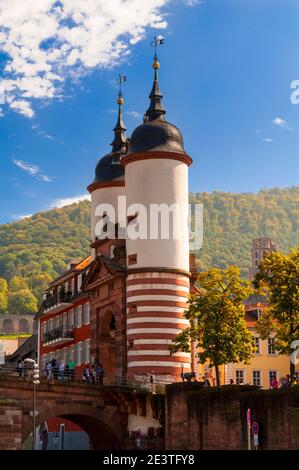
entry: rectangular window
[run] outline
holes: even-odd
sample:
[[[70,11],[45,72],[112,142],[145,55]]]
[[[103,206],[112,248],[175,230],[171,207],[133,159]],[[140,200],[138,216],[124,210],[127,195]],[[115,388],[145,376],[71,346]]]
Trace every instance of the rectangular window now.
[[[90,363],[90,340],[86,340],[86,356],[85,361],[86,363]]]
[[[128,265],[132,265],[137,263],[137,254],[131,254],[133,255],[129,255],[128,258]]]
[[[73,343],[69,348],[69,360],[75,361],[75,346]]]
[[[82,342],[78,342],[76,345],[77,352],[76,357],[77,355],[76,360],[76,365],[81,365],[82,361]]]
[[[75,327],[78,328],[82,326],[82,307],[81,305],[77,307],[76,306],[75,313]]]
[[[261,371],[257,370],[254,370],[253,373],[253,385],[260,387],[261,385]]]
[[[68,313],[68,329],[71,330],[74,328],[74,309],[71,309]]]
[[[81,290],[82,282],[82,274],[79,274],[77,278],[77,286],[79,292]]]
[[[236,371],[236,384],[239,385],[244,384],[244,370],[238,369]]]
[[[260,348],[260,338],[258,337],[254,337],[254,345],[255,349],[254,353],[256,354],[260,354],[261,353]]]
[[[90,304],[88,301],[85,305],[85,323],[88,324],[90,323]]]
[[[81,363],[85,363],[86,361],[86,341],[83,341],[81,344]]]
[[[271,355],[275,355],[276,353],[275,348],[274,350],[275,339],[273,338],[268,338],[268,354]]]

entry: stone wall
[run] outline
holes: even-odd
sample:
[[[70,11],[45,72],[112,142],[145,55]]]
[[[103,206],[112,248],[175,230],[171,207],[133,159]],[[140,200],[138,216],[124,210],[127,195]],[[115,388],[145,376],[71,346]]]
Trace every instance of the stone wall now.
[[[16,400],[2,399],[0,397],[0,450],[20,450],[22,445],[22,403]]]
[[[226,386],[219,388],[203,388],[201,383],[167,385],[166,396],[165,427],[166,449],[215,450],[238,450],[247,449],[247,436],[246,417],[247,409],[251,408],[252,421],[257,421],[260,428],[259,437],[260,449],[299,449],[299,386],[286,390],[261,391],[249,386]]]

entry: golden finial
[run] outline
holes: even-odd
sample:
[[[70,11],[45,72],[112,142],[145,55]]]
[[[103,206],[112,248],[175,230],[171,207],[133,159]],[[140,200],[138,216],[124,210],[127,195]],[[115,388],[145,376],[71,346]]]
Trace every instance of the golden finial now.
[[[160,64],[156,58],[153,63],[153,67],[156,71],[157,70],[160,68]]]
[[[117,82],[119,85],[119,91],[118,95],[117,104],[120,106],[124,104],[124,101],[122,93],[122,83],[126,81],[127,79],[127,77],[121,74],[119,74],[119,76],[117,80]]]

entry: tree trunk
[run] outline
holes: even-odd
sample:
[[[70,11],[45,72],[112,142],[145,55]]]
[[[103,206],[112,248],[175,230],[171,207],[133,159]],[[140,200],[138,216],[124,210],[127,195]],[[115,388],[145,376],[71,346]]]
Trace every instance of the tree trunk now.
[[[219,367],[217,364],[215,367],[216,377],[216,381],[217,387],[220,387],[220,380]]]
[[[293,378],[295,374],[295,365],[292,361],[291,359],[290,362],[290,370],[291,382],[293,382]]]

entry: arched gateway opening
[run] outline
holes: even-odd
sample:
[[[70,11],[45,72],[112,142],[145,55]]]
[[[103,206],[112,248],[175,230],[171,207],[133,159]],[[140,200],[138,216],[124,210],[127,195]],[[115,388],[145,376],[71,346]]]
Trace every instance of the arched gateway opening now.
[[[36,449],[42,449],[42,444],[40,441],[40,425],[46,422],[48,425],[48,439],[47,450],[61,449],[61,435],[56,433],[60,431],[60,424],[65,422],[64,450],[80,450],[84,449],[101,450],[120,450],[122,447],[122,432],[121,427],[126,423],[122,423],[119,418],[106,412],[89,407],[85,405],[80,405],[77,412],[75,406],[59,406],[53,410],[47,410],[43,412],[36,417]],[[32,420],[29,421],[24,430],[22,449],[32,449]]]
[[[114,383],[116,376],[116,347],[115,343],[116,335],[116,321],[115,316],[113,311],[109,309],[105,312],[101,318],[100,322],[99,331],[99,344],[98,348],[99,354],[99,362],[103,365],[105,372],[105,381],[108,383]]]

